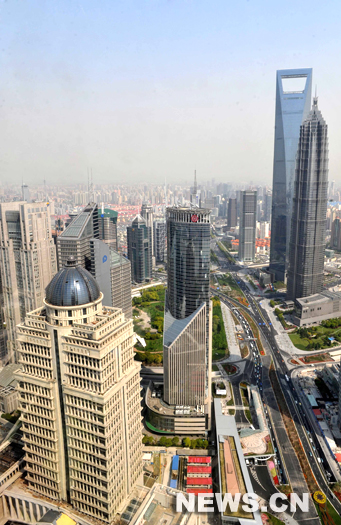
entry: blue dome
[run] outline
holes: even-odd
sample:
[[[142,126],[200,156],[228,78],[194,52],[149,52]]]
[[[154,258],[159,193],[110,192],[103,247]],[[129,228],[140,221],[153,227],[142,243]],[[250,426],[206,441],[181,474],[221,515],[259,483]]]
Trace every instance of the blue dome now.
[[[86,270],[80,266],[76,266],[76,261],[71,256],[65,267],[56,274],[46,288],[46,301],[50,304],[56,306],[77,306],[93,302],[100,297],[100,289],[94,277]]]

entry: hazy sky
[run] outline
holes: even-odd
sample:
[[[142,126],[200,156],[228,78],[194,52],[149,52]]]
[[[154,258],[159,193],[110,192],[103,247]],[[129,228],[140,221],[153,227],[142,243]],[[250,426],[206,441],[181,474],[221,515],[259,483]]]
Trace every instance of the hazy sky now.
[[[341,116],[340,93],[341,89],[340,1],[208,0],[0,0],[0,84],[1,88],[0,124],[1,134],[0,167],[1,181],[36,183],[43,181],[78,182],[87,177],[87,168],[92,166],[95,182],[163,181],[165,176],[169,182],[188,180],[196,167],[199,181],[213,177],[218,181],[250,181],[272,183],[275,88],[276,69],[313,67],[313,84],[318,86],[319,106],[329,126],[330,148],[330,179],[341,180],[340,131]]]

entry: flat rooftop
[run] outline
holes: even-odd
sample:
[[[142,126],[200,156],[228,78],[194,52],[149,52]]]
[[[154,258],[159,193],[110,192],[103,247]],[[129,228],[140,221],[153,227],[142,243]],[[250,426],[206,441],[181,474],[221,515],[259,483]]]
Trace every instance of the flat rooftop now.
[[[241,493],[242,495],[246,493],[254,493],[254,491],[245,461],[234,416],[227,416],[223,415],[222,410],[221,400],[217,397],[214,401],[214,406],[216,422],[216,428],[218,451],[218,459],[219,481],[220,492],[224,494],[229,493]],[[259,511],[252,513],[245,512],[242,508],[243,503],[241,503],[237,512],[232,512],[228,506],[223,514],[223,518],[229,516],[243,520],[243,523],[247,523],[261,525],[262,521]]]

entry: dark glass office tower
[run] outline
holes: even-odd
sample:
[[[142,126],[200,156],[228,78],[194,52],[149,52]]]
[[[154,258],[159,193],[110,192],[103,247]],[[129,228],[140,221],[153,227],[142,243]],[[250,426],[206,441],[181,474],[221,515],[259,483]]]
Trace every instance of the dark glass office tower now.
[[[257,202],[257,191],[247,190],[240,192],[240,214],[239,237],[239,248],[238,257],[241,262],[250,262],[254,261],[255,257],[256,226]]]
[[[328,195],[328,143],[327,126],[318,108],[318,100],[314,98],[312,109],[301,127],[296,163],[293,208],[289,254],[289,261],[287,295],[288,299],[303,298],[321,292],[323,287],[324,252],[325,246],[327,199]]]
[[[295,162],[300,132],[300,126],[309,113],[311,102],[312,69],[277,70],[276,87],[276,100],[273,183],[271,231],[270,262],[270,269],[275,275],[276,280],[285,281],[288,263],[292,205],[294,190]]]
[[[204,302],[209,306],[209,282],[210,260],[210,210],[194,208],[168,208],[167,213],[167,242],[168,284],[167,297],[168,308],[173,317],[177,319],[183,319],[189,316]]]
[[[147,226],[146,221],[139,215],[133,220],[131,226],[127,228],[128,259],[131,261],[131,272],[133,281],[137,283],[142,283],[152,278],[152,237],[151,228]]]
[[[227,219],[227,225],[230,229],[237,226],[237,199],[235,198],[229,198],[228,206]]]
[[[206,429],[210,424],[210,392],[212,317],[209,293],[210,265],[210,210],[195,207],[187,208],[167,208],[167,253],[168,285],[165,310],[164,331],[164,399],[169,405],[198,407],[197,416],[206,416]]]

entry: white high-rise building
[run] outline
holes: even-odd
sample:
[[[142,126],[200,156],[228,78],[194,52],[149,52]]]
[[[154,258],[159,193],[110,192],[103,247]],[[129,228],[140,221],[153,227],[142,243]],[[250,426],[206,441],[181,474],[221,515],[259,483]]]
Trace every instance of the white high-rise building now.
[[[135,337],[132,320],[126,319],[121,309],[106,307],[102,304],[103,296],[94,277],[71,258],[67,264],[52,280],[47,288],[43,306],[27,314],[25,320],[18,326],[18,348],[22,369],[15,374],[18,382],[23,438],[25,445],[26,478],[29,488],[39,494],[52,500],[68,502],[75,509],[91,517],[106,523],[112,522],[118,509],[130,492],[142,472],[142,432],[140,394],[140,364],[134,361],[134,351]]]
[[[57,270],[57,264],[55,244],[52,238],[50,214],[49,207],[44,203],[10,202],[12,203],[0,203],[0,299],[1,303],[0,312],[0,363],[3,365],[16,359],[15,350],[16,326],[24,320],[25,314],[41,305],[44,297],[45,289]]]

